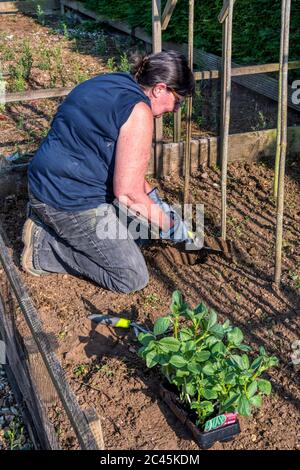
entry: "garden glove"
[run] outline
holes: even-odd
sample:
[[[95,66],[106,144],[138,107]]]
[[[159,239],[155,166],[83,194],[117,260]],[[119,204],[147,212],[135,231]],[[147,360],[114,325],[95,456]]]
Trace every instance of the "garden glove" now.
[[[185,223],[182,219],[172,207],[167,203],[160,198],[158,194],[157,188],[155,188],[147,194],[153,202],[159,205],[159,206],[166,214],[170,216],[171,221],[173,221],[173,224],[168,231],[164,232],[161,229],[159,234],[161,239],[170,240],[176,243],[183,242],[191,242],[191,237],[188,232],[188,229]]]

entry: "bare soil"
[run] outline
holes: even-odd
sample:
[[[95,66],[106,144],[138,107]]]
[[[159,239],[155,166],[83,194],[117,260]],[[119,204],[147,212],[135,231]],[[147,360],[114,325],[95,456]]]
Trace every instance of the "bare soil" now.
[[[247,343],[257,349],[261,345],[280,359],[280,367],[270,373],[274,393],[264,401],[263,407],[255,412],[251,419],[242,419],[242,434],[230,443],[214,445],[215,449],[300,449],[298,430],[300,424],[299,401],[299,376],[291,363],[292,342],[299,338],[300,293],[299,285],[300,267],[299,227],[300,217],[298,203],[300,195],[300,175],[296,162],[290,161],[286,181],[286,211],[284,221],[284,249],[282,282],[280,290],[273,286],[275,207],[271,194],[273,171],[267,162],[256,164],[234,164],[230,166],[228,192],[228,237],[242,247],[244,256],[232,262],[212,254],[201,264],[190,266],[175,265],[162,257],[157,260],[145,252],[150,274],[150,282],[144,290],[126,296],[109,292],[85,280],[66,275],[52,275],[41,278],[33,278],[20,270],[19,258],[22,248],[21,231],[25,218],[26,196],[17,196],[1,206],[1,220],[12,246],[16,263],[38,309],[46,331],[55,335],[58,343],[57,351],[69,381],[82,407],[92,404],[101,416],[106,447],[112,449],[197,449],[196,445],[158,396],[157,388],[161,378],[156,370],[147,370],[143,362],[137,355],[138,345],[132,332],[113,330],[105,326],[95,326],[86,317],[92,312],[111,313],[133,319],[150,327],[157,317],[168,312],[172,290],[180,289],[191,306],[202,300],[218,311],[222,319],[228,318],[244,331]],[[220,222],[220,191],[218,170],[207,169],[192,177],[191,188],[193,202],[204,203],[207,233],[218,234]],[[170,203],[180,200],[183,181],[171,175],[162,181],[153,183],[159,184],[162,194]],[[65,446],[70,447],[67,426],[54,415],[53,419],[60,431],[60,438]]]

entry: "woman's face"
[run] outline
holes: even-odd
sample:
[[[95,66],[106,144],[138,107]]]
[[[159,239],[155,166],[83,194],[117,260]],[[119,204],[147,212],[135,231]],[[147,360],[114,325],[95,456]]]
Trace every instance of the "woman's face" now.
[[[177,112],[180,107],[183,103],[185,98],[177,93],[176,91],[168,87],[165,83],[160,83],[149,89],[147,94],[150,99],[153,116],[157,118],[161,117],[164,113],[171,112]]]

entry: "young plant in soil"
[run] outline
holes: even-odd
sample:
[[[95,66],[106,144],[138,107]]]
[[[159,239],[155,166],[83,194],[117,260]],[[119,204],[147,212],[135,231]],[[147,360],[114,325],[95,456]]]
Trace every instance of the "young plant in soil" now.
[[[263,396],[271,394],[271,384],[268,380],[261,378],[262,374],[271,367],[278,365],[278,359],[273,356],[268,356],[264,348],[260,347],[258,356],[250,358],[249,353],[252,349],[243,343],[244,335],[240,329],[231,325],[229,319],[223,323],[219,322],[216,312],[202,303],[192,310],[184,301],[180,292],[175,291],[172,297],[171,312],[168,316],[160,317],[154,324],[153,332],[141,333],[138,338],[142,345],[139,351],[140,356],[145,359],[148,369],[158,365],[161,372],[168,382],[177,388],[181,401],[197,414],[196,424],[201,430],[208,419],[226,412],[236,412],[243,416],[251,416],[252,407],[261,407]]]

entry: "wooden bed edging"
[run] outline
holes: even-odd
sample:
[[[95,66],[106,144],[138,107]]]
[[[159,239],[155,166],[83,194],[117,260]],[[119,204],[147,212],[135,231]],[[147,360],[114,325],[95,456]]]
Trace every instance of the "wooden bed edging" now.
[[[261,156],[275,156],[276,148],[276,129],[257,131],[247,133],[233,134],[229,135],[229,163],[241,161],[251,162],[258,161]],[[191,140],[191,172],[195,172],[203,165],[213,166],[218,163],[219,143],[219,137],[205,137]],[[1,180],[0,189],[0,198],[4,198],[10,195],[22,192],[27,191],[27,168],[19,168],[15,165],[6,163],[2,164],[0,159],[0,176]],[[184,150],[185,142],[178,143],[163,143],[163,156],[158,165],[158,173],[159,177],[168,175],[174,173],[183,176],[183,170]],[[300,153],[300,126],[288,127],[288,153],[291,155]],[[155,176],[155,169],[154,152],[152,152],[152,157],[149,164],[147,176]]]
[[[19,309],[22,313],[30,332],[30,337],[21,337],[22,345],[18,340],[18,336],[14,319],[16,314],[6,309],[3,300],[0,304],[0,327],[1,335],[7,346],[7,354],[11,370],[32,418],[35,429],[35,436],[39,437],[40,444],[43,449],[60,449],[54,429],[48,418],[45,403],[47,399],[51,401],[53,394],[57,394],[79,442],[81,449],[96,450],[103,450],[104,447],[100,419],[92,409],[85,414],[79,406],[75,396],[66,379],[64,372],[49,340],[49,335],[44,332],[38,313],[22,281],[10,256],[4,240],[6,236],[4,231],[0,224],[0,261],[7,279],[10,298],[12,293],[17,300]],[[40,371],[40,384],[37,375]],[[43,366],[38,368],[38,361]]]

